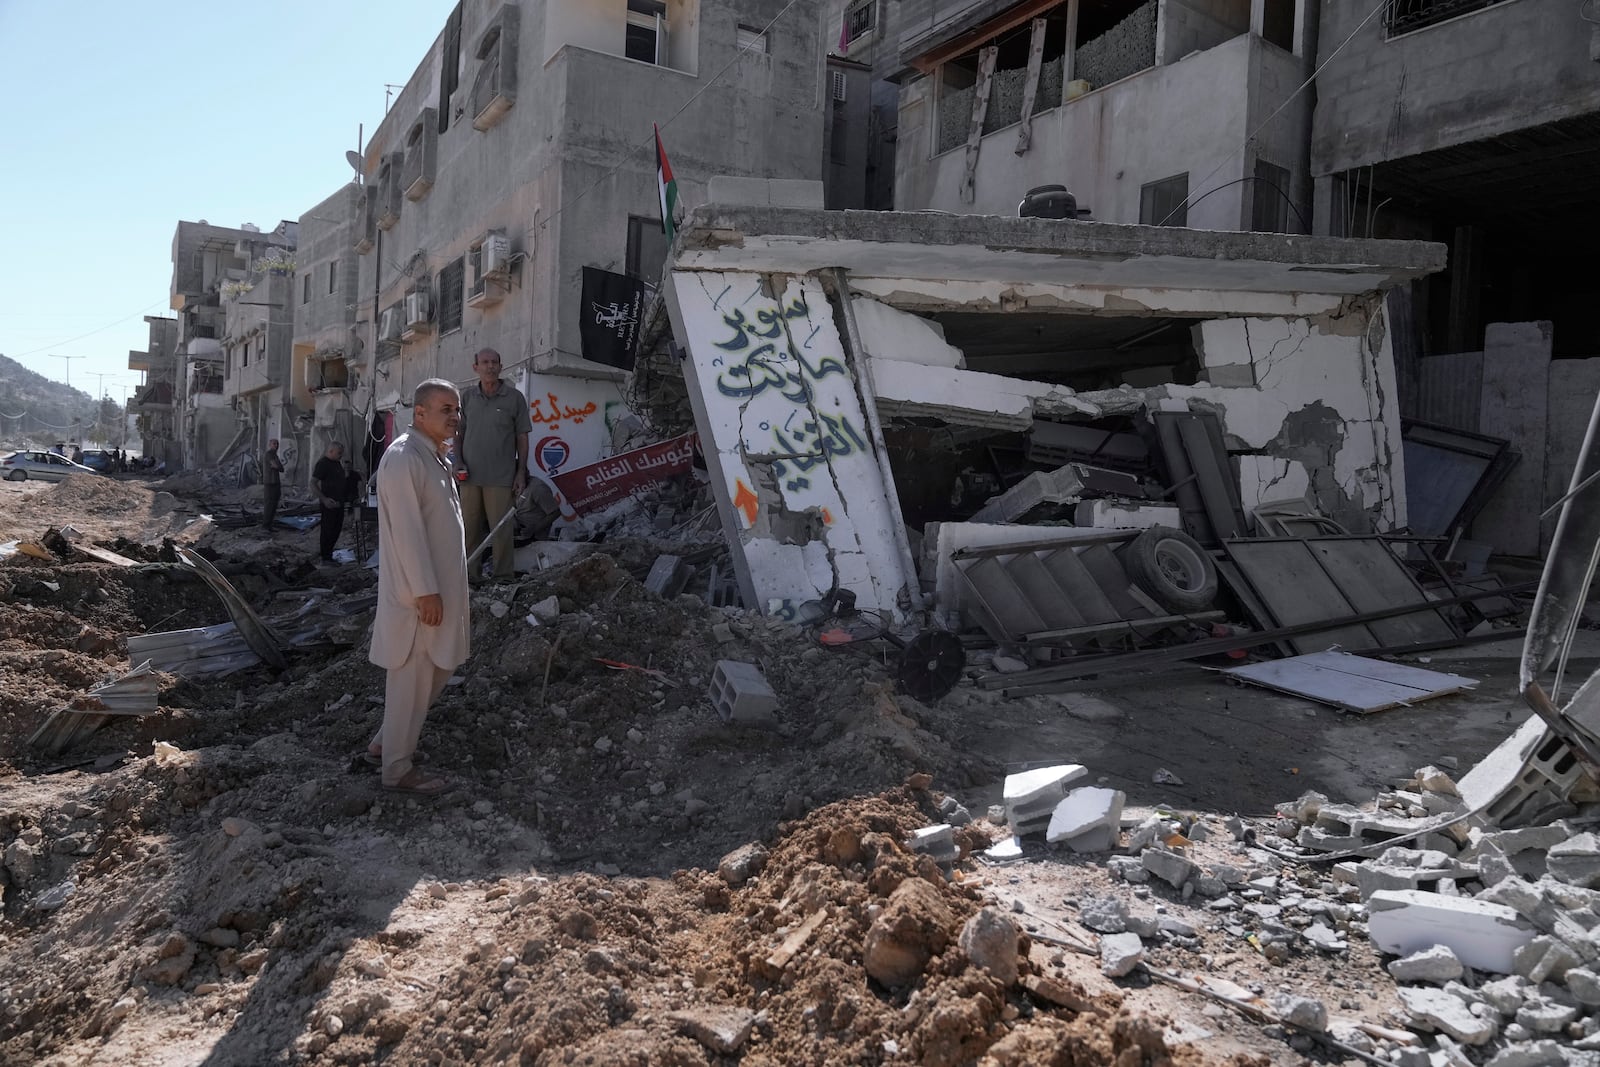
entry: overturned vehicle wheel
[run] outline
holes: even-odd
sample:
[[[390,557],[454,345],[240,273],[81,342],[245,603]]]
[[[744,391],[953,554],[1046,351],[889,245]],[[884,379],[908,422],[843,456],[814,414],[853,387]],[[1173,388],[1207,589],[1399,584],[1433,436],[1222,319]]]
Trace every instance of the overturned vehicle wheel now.
[[[1181,531],[1161,526],[1155,526],[1141,533],[1122,549],[1119,554],[1124,568],[1132,582],[1159,604],[1178,615],[1207,610],[1213,605],[1219,589],[1215,564],[1199,543]]]

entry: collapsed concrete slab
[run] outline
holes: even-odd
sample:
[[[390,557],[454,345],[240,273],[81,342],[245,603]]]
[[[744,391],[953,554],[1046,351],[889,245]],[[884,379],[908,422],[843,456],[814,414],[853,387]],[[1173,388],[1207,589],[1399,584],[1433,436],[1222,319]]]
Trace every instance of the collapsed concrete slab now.
[[[1536,930],[1510,907],[1472,898],[1451,897],[1419,890],[1384,890],[1373,893],[1368,900],[1370,938],[1384,952],[1405,957],[1441,945],[1448,947],[1458,960],[1474,969],[1503,974],[1513,973],[1515,952],[1538,936]]]

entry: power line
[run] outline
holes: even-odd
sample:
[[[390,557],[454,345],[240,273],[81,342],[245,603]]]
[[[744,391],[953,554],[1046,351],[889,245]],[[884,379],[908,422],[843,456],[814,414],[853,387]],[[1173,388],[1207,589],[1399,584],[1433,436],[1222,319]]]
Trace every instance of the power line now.
[[[1288,105],[1291,101],[1313,83],[1320,74],[1365,27],[1374,17],[1388,7],[1392,0],[1380,0],[1375,7],[1327,57],[1313,71],[1310,76],[1283,100],[1245,139],[1236,152],[1228,154],[1196,184],[1202,186],[1227,165],[1236,154],[1244,152],[1255,139]],[[1195,198],[1191,196],[1175,208],[1156,225],[1164,225],[1181,211],[1186,211]]]
[[[56,342],[12,356],[13,360],[47,351],[52,348],[63,347],[113,328],[135,317],[140,316],[157,307],[165,306],[166,301],[158,301],[146,307],[104,326],[83,334],[61,341]]]

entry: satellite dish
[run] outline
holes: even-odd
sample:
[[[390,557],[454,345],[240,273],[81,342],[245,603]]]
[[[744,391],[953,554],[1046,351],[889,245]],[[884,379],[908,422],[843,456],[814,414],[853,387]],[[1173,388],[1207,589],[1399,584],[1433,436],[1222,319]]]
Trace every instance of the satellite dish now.
[[[346,151],[346,158],[348,163],[359,176],[364,173],[364,158],[361,153],[354,150]]]

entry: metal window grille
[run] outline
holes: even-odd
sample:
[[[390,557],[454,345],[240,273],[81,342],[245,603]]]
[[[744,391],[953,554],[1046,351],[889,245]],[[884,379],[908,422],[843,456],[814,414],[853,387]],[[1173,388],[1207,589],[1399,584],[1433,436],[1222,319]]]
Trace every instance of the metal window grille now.
[[[846,44],[851,43],[868,33],[876,26],[876,0],[864,0],[849,10],[846,15]]]
[[[439,294],[438,325],[440,335],[461,328],[463,319],[465,266],[463,259],[458,258],[442,268],[439,274]]]
[[[1393,37],[1432,25],[1486,8],[1505,0],[1391,0],[1385,14],[1387,36]]]

